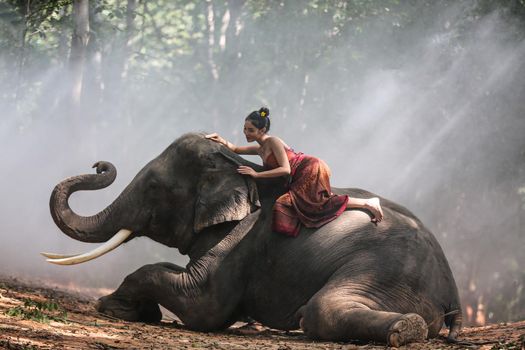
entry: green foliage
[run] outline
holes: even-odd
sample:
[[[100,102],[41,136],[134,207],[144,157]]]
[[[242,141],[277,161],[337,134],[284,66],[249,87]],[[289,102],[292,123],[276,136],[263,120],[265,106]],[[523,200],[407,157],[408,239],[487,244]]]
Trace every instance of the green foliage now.
[[[23,305],[18,306],[11,308],[6,311],[6,316],[16,317],[20,317],[24,319],[36,321],[42,323],[48,323],[52,320],[63,323],[67,323],[67,312],[60,307],[56,302],[47,300],[42,302],[29,299],[23,299]]]
[[[203,109],[211,108],[217,90],[231,89],[233,107],[258,95],[268,96],[266,90],[285,81],[293,98],[300,102],[306,74],[323,65],[331,70],[326,74],[335,74],[350,61],[354,66],[364,65],[374,60],[378,52],[363,49],[368,46],[368,34],[378,29],[396,39],[397,33],[432,15],[435,6],[447,7],[451,1],[442,0],[435,2],[426,1],[322,0],[297,1],[255,0],[240,1],[168,0],[135,1],[135,7],[129,7],[132,2],[112,0],[91,0],[90,52],[110,61],[97,68],[99,74],[90,78],[93,84],[104,85],[107,92],[101,95],[109,101],[125,76],[129,95],[141,96],[140,90],[158,89],[159,81],[165,84],[157,93],[162,94],[166,86],[170,88],[173,100],[202,101]],[[0,78],[5,82],[7,94],[10,98],[17,98],[13,91],[21,91],[28,95],[42,95],[37,82],[29,78],[49,67],[67,67],[71,30],[71,0],[37,1],[10,0],[0,3]],[[342,87],[326,86],[335,93],[310,101],[310,108],[322,110],[324,105],[342,98],[338,93]],[[251,91],[235,90],[234,77],[239,74],[250,77],[254,84]],[[472,12],[479,18],[493,9],[487,1],[480,0]],[[514,13],[525,11],[522,0],[500,5]],[[393,67],[403,61],[402,49],[404,43],[399,41],[399,52],[381,52],[392,57],[399,57],[399,62],[392,62]],[[280,81],[268,81],[261,77],[270,76],[280,71]],[[188,85],[210,87],[195,92],[181,86]],[[271,105],[278,107],[285,104],[277,96]],[[39,107],[35,104],[23,106],[27,110],[34,110]],[[337,54],[342,48],[350,52],[345,57]],[[148,107],[147,102],[138,98],[137,105]],[[352,84],[356,77],[347,76],[348,84]],[[309,84],[323,85],[326,81],[313,81]],[[273,32],[271,28],[281,28],[280,32]],[[276,96],[284,95],[277,90]]]

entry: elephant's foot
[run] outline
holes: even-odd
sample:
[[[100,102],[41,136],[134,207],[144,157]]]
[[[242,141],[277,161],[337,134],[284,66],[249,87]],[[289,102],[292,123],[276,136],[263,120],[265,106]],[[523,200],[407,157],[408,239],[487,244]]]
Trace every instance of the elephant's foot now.
[[[137,322],[155,323],[160,321],[162,318],[162,314],[157,303],[148,300],[134,301],[130,301],[110,295],[99,298],[95,306],[97,311],[106,315],[128,321]]]
[[[413,313],[403,315],[390,326],[387,337],[388,345],[394,347],[398,347],[407,343],[424,341],[428,335],[428,327],[424,319],[420,315]]]

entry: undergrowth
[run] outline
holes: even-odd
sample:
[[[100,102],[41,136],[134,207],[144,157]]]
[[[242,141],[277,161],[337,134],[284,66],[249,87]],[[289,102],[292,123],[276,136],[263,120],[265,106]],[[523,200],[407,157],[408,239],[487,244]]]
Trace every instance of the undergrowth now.
[[[58,322],[67,323],[67,312],[57,303],[53,301],[37,301],[26,298],[23,299],[23,304],[9,309],[6,311],[6,315],[14,317],[20,317],[24,319],[36,321],[42,323],[48,323],[52,320]]]

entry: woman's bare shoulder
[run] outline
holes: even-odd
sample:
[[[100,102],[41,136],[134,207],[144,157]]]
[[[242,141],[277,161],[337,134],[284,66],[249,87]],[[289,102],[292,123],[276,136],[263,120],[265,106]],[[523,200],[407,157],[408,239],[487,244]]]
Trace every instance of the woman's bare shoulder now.
[[[281,146],[285,148],[286,149],[290,149],[290,148],[281,138],[274,136],[270,136],[267,141],[268,141],[270,145],[279,146]]]

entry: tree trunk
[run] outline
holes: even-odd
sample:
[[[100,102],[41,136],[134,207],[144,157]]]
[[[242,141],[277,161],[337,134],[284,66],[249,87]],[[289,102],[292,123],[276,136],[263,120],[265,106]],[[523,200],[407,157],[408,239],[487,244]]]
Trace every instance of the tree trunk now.
[[[20,99],[22,94],[21,91],[23,83],[23,70],[26,57],[26,41],[28,29],[29,27],[28,22],[28,18],[31,13],[30,0],[28,0],[22,5],[23,15],[23,25],[22,32],[20,38],[20,46],[18,54],[17,66],[16,83],[14,96],[15,98],[16,105]]]
[[[127,6],[126,17],[126,27],[125,44],[124,49],[125,47],[125,54],[126,62],[131,50],[132,42],[136,29],[135,23],[134,18],[135,20],[135,14],[137,7],[137,0],[128,0]]]
[[[87,53],[87,48],[90,36],[89,15],[89,0],[74,0],[73,5],[73,18],[74,28],[72,37],[70,57],[71,91],[71,102],[73,109],[79,112],[81,105],[84,71]]]
[[[113,41],[112,50],[103,58],[106,62],[104,72],[104,103],[107,115],[117,116],[123,114],[123,108],[126,104],[125,100],[126,92],[126,86],[124,80],[126,79],[128,67],[128,61],[131,53],[131,49],[136,32],[135,17],[138,1],[136,0],[128,0],[126,7],[126,26],[124,31],[116,36]],[[147,1],[143,1],[144,15],[149,13],[147,6]]]
[[[227,10],[223,18],[223,32],[224,48],[222,53],[221,76],[221,81],[223,85],[229,87],[228,93],[230,94],[231,105],[229,107],[230,113],[242,115],[245,101],[246,100],[244,88],[236,88],[242,86],[234,83],[238,73],[237,70],[239,66],[241,42],[240,37],[242,32],[240,22],[238,29],[237,26],[246,0],[230,0],[227,4]],[[226,14],[228,14],[228,23],[224,27]]]
[[[119,70],[119,87],[123,94],[125,93],[125,89],[122,90],[123,80],[126,79],[129,66],[129,59],[132,53],[133,40],[135,36],[136,30],[135,19],[135,15],[137,7],[137,0],[128,0],[127,4],[126,15],[126,29],[122,44],[120,55]],[[119,100],[121,100],[123,96],[119,94]]]
[[[219,76],[214,58],[214,52],[216,40],[215,28],[215,24],[217,19],[215,18],[216,14],[214,7],[213,2],[208,2],[206,18],[207,18],[207,25],[208,47],[208,63],[210,71],[210,75],[211,75],[214,81],[218,80]]]

